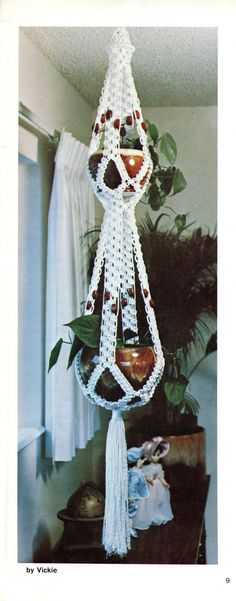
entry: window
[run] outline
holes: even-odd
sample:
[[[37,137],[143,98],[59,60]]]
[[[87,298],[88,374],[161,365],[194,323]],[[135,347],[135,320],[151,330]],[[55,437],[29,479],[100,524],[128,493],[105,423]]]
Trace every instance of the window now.
[[[45,292],[46,270],[47,226],[47,216],[52,182],[54,158],[54,151],[45,136],[33,133],[33,131],[20,127],[19,138],[19,198],[18,221],[19,225],[18,244],[18,254],[19,258],[18,273],[19,280],[18,285],[19,310],[18,321],[18,417],[20,433],[19,440],[19,449],[24,445],[24,441],[36,436],[41,433],[44,422],[45,349]]]

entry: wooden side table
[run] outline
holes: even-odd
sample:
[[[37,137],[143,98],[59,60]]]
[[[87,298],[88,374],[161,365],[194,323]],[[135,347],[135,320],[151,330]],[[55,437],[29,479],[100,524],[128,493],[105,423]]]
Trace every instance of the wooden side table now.
[[[68,515],[66,509],[59,511],[57,515],[58,519],[62,520],[64,524],[64,530],[61,545],[64,551],[73,551],[90,549],[103,549],[101,540],[102,540],[103,517],[93,518],[73,518]]]

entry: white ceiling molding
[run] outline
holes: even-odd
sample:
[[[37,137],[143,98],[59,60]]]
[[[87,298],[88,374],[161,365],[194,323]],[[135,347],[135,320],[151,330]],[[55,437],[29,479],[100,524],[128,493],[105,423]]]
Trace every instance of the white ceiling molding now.
[[[209,106],[217,104],[217,28],[199,27],[167,27],[133,27],[127,28],[135,50],[132,60],[132,69],[136,87],[142,106],[157,107],[180,106]],[[81,95],[93,108],[97,107],[105,75],[108,65],[108,60],[105,49],[110,42],[116,27],[23,27],[22,30],[58,70],[78,91]]]

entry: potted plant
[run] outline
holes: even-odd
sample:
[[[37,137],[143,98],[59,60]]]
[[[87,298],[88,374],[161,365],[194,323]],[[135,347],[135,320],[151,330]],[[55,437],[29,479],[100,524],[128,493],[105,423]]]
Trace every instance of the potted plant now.
[[[166,364],[165,372],[161,382],[166,402],[164,419],[166,424],[170,423],[176,425],[181,419],[182,411],[194,414],[198,408],[197,404],[189,397],[185,398],[185,393],[189,380],[186,375],[186,361],[193,348],[197,346],[201,356],[214,349],[213,338],[205,348],[202,329],[208,330],[206,314],[216,316],[216,263],[217,243],[216,234],[204,233],[201,228],[194,229],[190,235],[185,235],[186,228],[160,229],[161,214],[154,224],[147,214],[139,226],[140,239],[149,280],[152,297],[155,303],[155,311]],[[145,325],[145,317],[142,313],[142,304],[138,302],[139,320],[144,331]]]
[[[177,157],[177,145],[172,135],[165,131],[160,137],[156,125],[146,120],[140,124],[149,137],[149,142],[148,146],[152,161],[153,167],[148,190],[146,194],[147,200],[153,210],[157,210],[164,205],[167,195],[168,197],[171,192],[172,196],[181,191],[186,187],[186,183],[183,173],[174,165]],[[107,120],[111,121],[115,129],[119,129],[119,146],[118,150],[125,167],[130,178],[134,178],[139,171],[143,163],[143,158],[142,145],[137,133],[136,120],[141,118],[137,110],[131,115],[126,116],[121,122],[118,118],[112,121],[112,113],[108,110],[106,114],[101,115],[99,123],[93,124],[93,131],[97,134],[102,134],[100,142],[101,148],[91,155],[89,159],[89,168],[92,178],[96,179],[97,171],[103,155],[103,136],[105,124]],[[108,188],[113,189],[117,188],[121,182],[121,177],[114,161],[110,160],[107,166],[104,176],[104,181]],[[167,160],[168,166],[162,164],[160,155]],[[129,185],[124,192],[132,192],[132,185]],[[147,173],[141,181],[141,187],[145,182],[147,177]]]
[[[86,385],[98,361],[101,324],[101,313],[95,313],[90,315],[81,315],[65,326],[70,328],[74,335],[73,341],[70,335],[68,340],[59,339],[50,354],[48,372],[56,364],[63,344],[70,344],[67,368],[71,366],[77,354],[79,353],[81,377]],[[126,330],[121,339],[121,318],[119,311],[118,322],[118,335],[116,349],[116,363],[122,372],[133,387],[137,391],[146,383],[154,367],[157,358],[153,348],[152,343],[144,344],[133,341],[129,342],[134,336],[134,332]],[[98,381],[96,391],[100,396],[109,401],[118,401],[124,394],[124,392],[109,370],[105,369]]]
[[[111,126],[119,132],[118,138],[119,142],[117,150],[122,160],[128,174],[131,179],[135,177],[141,168],[144,159],[142,150],[142,146],[139,139],[135,137],[136,127],[136,120],[140,118],[140,112],[134,111],[132,115],[128,115],[122,120],[113,118],[112,111],[108,109],[106,113],[100,116],[99,122],[93,124],[92,129],[95,135],[100,134],[100,148],[89,157],[89,170],[93,179],[96,180],[98,167],[102,159],[104,150],[103,143],[105,124],[109,121]],[[104,175],[104,182],[109,189],[116,189],[121,183],[121,177],[115,162],[111,159],[108,163]],[[131,184],[126,188],[125,192],[132,192],[133,188]],[[147,172],[141,181],[141,186],[143,186],[147,177]],[[141,125],[146,132],[147,126],[144,121]]]

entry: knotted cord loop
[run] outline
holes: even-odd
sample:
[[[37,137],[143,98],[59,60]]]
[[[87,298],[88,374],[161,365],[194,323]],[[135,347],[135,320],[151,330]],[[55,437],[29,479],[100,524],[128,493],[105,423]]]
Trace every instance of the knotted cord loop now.
[[[162,375],[164,367],[164,361],[144,262],[135,219],[134,208],[146,189],[152,172],[152,165],[142,113],[133,80],[130,62],[134,49],[124,28],[120,28],[114,35],[112,44],[109,48],[109,65],[102,91],[88,155],[88,175],[95,194],[104,207],[105,213],[86,304],[85,315],[94,313],[100,278],[104,269],[104,285],[99,348],[92,358],[93,368],[87,377],[83,378],[82,351],[77,354],[75,364],[76,376],[86,397],[91,403],[112,410],[112,418],[109,424],[106,449],[106,486],[103,543],[108,554],[115,553],[122,556],[130,549],[130,523],[128,513],[128,476],[125,434],[122,412],[144,405],[149,402]],[[134,334],[135,342],[138,342],[138,323],[136,303],[136,273],[139,280],[152,344],[152,348],[144,349],[151,354],[150,364],[144,378],[138,379],[138,385],[128,376],[123,364],[124,374],[118,364],[117,331],[120,316],[123,338],[127,329]],[[142,151],[133,151],[133,156],[127,161],[127,157],[120,147],[121,128],[124,123],[135,128]],[[108,397],[98,385],[106,373],[118,389],[116,399]],[[104,145],[99,152],[102,137]]]

